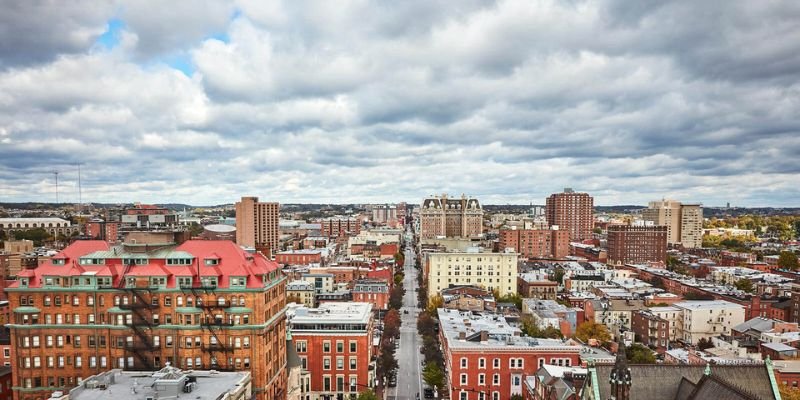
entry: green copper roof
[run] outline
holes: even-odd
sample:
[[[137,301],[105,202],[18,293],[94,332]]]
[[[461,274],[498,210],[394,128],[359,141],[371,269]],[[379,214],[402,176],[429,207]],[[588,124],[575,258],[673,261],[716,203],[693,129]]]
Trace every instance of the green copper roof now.
[[[38,308],[30,306],[19,306],[21,307],[16,307],[13,311],[13,312],[18,313],[37,313],[42,311]]]

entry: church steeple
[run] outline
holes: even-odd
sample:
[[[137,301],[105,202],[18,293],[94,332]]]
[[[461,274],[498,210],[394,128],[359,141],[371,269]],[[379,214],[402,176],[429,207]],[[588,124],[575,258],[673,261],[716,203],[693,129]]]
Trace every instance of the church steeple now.
[[[620,334],[618,346],[618,350],[614,367],[611,372],[610,379],[612,399],[617,400],[630,400],[631,374],[630,369],[628,366],[624,340],[622,335]]]

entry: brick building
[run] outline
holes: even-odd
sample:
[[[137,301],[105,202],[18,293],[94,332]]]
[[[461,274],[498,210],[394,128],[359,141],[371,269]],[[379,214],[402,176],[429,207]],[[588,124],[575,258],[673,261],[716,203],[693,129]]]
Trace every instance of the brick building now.
[[[323,249],[305,249],[301,250],[292,250],[275,253],[275,261],[280,264],[289,265],[297,265],[320,264],[323,260],[323,253],[327,254],[327,250]]]
[[[567,187],[562,193],[557,193],[553,194],[546,199],[546,210],[545,212],[548,226],[558,226],[560,230],[568,231],[571,241],[580,241],[592,239],[593,235],[593,198],[586,193],[577,193]]]
[[[332,217],[334,218],[329,218],[318,221],[321,225],[321,232],[323,237],[334,238],[350,235],[358,235],[361,231],[361,223],[357,218],[339,217]]]
[[[76,241],[39,268],[23,271],[7,291],[13,315],[11,324],[11,352],[15,400],[31,400],[45,398],[54,390],[68,390],[87,377],[112,368],[152,371],[170,363],[179,368],[252,371],[255,398],[262,400],[285,398],[285,279],[279,272],[277,264],[258,254],[248,254],[231,241],[188,241],[178,246],[126,245],[111,247],[105,241]]]
[[[84,224],[84,231],[85,235],[94,240],[103,240],[113,244],[117,242],[120,226],[120,222],[107,222],[101,219],[94,219]]]
[[[499,232],[499,249],[504,250],[510,247],[522,257],[530,259],[562,259],[569,255],[569,232],[565,230],[551,229],[501,229]]]
[[[667,228],[664,226],[639,226],[613,225],[608,227],[608,262],[611,264],[638,264],[650,262],[666,262],[667,258]]]
[[[518,285],[518,294],[525,298],[530,298],[548,300],[556,300],[558,289],[558,283],[549,279],[546,273],[542,272],[531,272],[527,273],[520,273],[517,279]]]
[[[269,257],[279,250],[279,215],[280,205],[276,202],[259,202],[258,197],[242,197],[240,201],[235,203],[236,219],[236,241],[239,245],[257,249],[261,251]]]
[[[389,286],[387,282],[376,280],[359,280],[361,281],[356,281],[352,290],[352,299],[354,302],[371,303],[374,310],[388,310],[389,294]]]
[[[670,330],[669,321],[655,314],[645,310],[641,310],[633,314],[631,326],[635,336],[635,340],[647,346],[652,346],[661,349],[666,348],[670,341]]]
[[[331,400],[358,393],[374,386],[375,378],[375,365],[372,360],[373,352],[372,344],[374,325],[374,320],[371,303],[325,303],[316,308],[299,307],[290,318],[289,325],[292,341],[304,371],[303,398],[311,400]]]
[[[524,376],[532,375],[545,364],[565,366],[579,365],[581,346],[572,341],[524,337],[519,329],[509,325],[504,317],[493,314],[483,314],[444,309],[438,309],[438,315],[440,326],[439,330],[451,399],[466,400],[493,400],[508,399],[514,395],[522,395]]]

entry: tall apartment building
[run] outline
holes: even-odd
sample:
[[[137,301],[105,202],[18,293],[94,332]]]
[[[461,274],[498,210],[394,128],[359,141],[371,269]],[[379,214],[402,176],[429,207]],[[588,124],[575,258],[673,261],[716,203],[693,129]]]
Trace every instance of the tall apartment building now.
[[[372,221],[376,223],[384,223],[393,222],[397,221],[398,217],[398,206],[391,204],[381,204],[379,205],[374,205],[372,208]]]
[[[316,308],[301,307],[295,310],[294,315],[290,317],[289,326],[291,337],[301,364],[303,380],[301,397],[305,399],[342,399],[374,387],[376,366],[373,360],[373,345],[374,319],[371,304],[367,303],[343,302],[345,303],[325,303]]]
[[[279,250],[279,213],[280,205],[276,202],[259,202],[257,197],[242,197],[240,201],[235,204],[236,218],[236,239],[238,244],[242,246],[255,248],[270,256]]]
[[[677,200],[665,200],[649,202],[648,208],[642,210],[642,216],[645,221],[651,221],[656,225],[662,225],[667,227],[668,239],[668,244],[680,244],[687,248],[697,248],[702,247],[703,223],[703,210],[701,204],[683,204]]]
[[[38,268],[21,271],[16,282],[6,289],[13,315],[9,328],[11,335],[15,400],[35,400],[49,397],[54,390],[68,390],[90,376],[112,368],[153,371],[169,364],[184,369],[208,369],[252,372],[254,394],[261,400],[282,399],[285,395],[286,375],[285,280],[277,264],[258,253],[251,255],[230,241],[187,241],[178,246],[160,246],[133,244],[111,247],[106,241],[76,241]]]
[[[569,188],[565,188],[563,193],[554,193],[546,199],[545,212],[548,226],[558,225],[559,229],[569,232],[570,241],[580,241],[592,238],[593,220],[593,198],[586,193],[577,193]]]
[[[569,232],[558,229],[515,229],[501,229],[499,232],[499,246],[500,250],[511,248],[522,257],[532,259],[539,258],[560,259],[569,255]]]
[[[607,231],[608,235],[607,241],[608,249],[608,263],[617,265],[645,263],[648,262],[666,262],[667,256],[667,228],[664,226],[639,226],[613,225],[608,227]]]
[[[454,286],[471,285],[481,287],[490,291],[495,289],[499,291],[500,296],[516,293],[517,288],[518,254],[513,252],[496,253],[482,252],[477,248],[471,248],[464,252],[428,253],[426,256],[425,269],[428,285],[428,296],[432,297],[440,293],[442,289]]]
[[[460,199],[456,198],[449,198],[446,193],[439,196],[432,196],[422,201],[420,212],[420,235],[422,239],[441,237],[461,237],[465,238],[482,236],[483,230],[483,210],[479,200],[462,195]]]
[[[323,236],[330,238],[335,238],[348,235],[358,235],[361,231],[361,223],[357,218],[345,217],[331,217],[333,218],[328,218],[318,221],[321,225],[321,232]]]

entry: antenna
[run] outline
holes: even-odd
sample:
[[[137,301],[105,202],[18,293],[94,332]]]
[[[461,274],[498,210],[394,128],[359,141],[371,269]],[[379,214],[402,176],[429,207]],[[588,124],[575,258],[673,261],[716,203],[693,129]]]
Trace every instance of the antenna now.
[[[58,193],[58,176],[59,172],[57,171],[53,171],[53,173],[55,176],[55,180],[56,198],[56,208],[59,202]]]
[[[80,168],[81,164],[78,164],[78,181],[79,201],[79,212],[83,212],[82,194],[81,185],[81,170]]]

